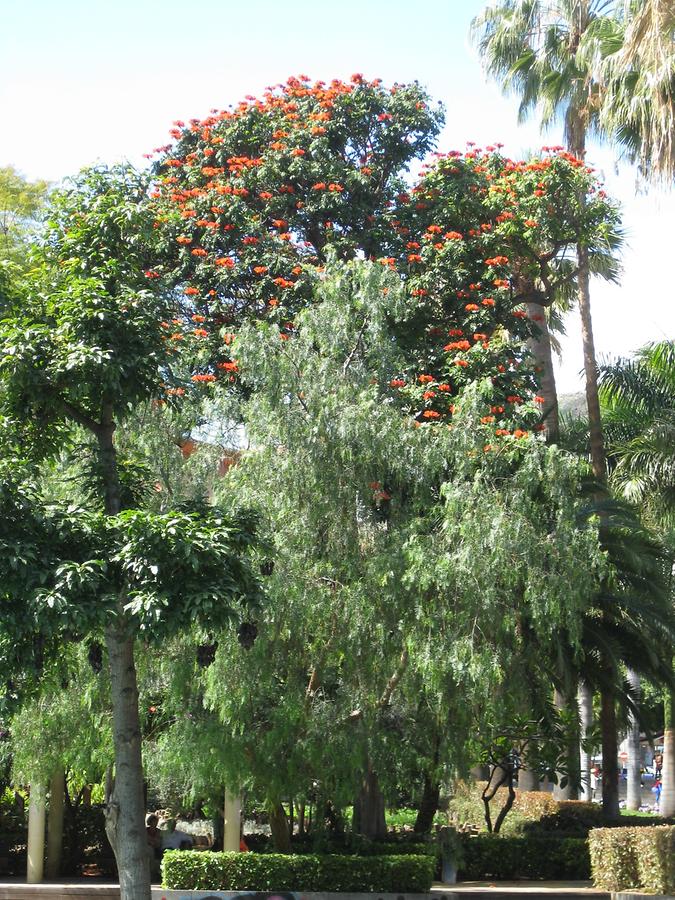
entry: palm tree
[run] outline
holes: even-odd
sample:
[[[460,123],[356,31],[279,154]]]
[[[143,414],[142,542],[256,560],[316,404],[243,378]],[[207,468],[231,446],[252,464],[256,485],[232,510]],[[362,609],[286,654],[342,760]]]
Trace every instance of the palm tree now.
[[[639,351],[634,360],[619,360],[601,367],[601,396],[607,426],[611,480],[627,499],[640,505],[647,519],[660,530],[671,549],[670,572],[671,595],[673,587],[673,560],[675,556],[675,455],[672,448],[675,444],[675,341],[665,341],[648,345]],[[675,692],[671,689],[664,697],[665,714],[663,784],[661,811],[664,816],[675,816]]]
[[[604,59],[605,92],[601,114],[603,126],[625,148],[630,159],[637,161],[643,173],[653,181],[671,182],[675,177],[675,5],[672,0],[631,0],[617,16],[614,28],[608,27],[602,36],[602,48]]]
[[[675,341],[660,341],[641,348],[632,360],[619,359],[603,365],[600,370],[603,413],[607,431],[613,482],[619,492],[629,501],[642,507],[650,521],[662,531],[675,529],[675,414]]]
[[[598,46],[597,33],[612,11],[613,3],[608,0],[502,0],[488,8],[472,22],[472,35],[479,48],[486,72],[501,81],[504,92],[520,94],[519,119],[523,119],[538,111],[543,129],[562,117],[567,149],[581,160],[585,154],[588,133],[600,129],[599,117],[602,83],[596,76],[594,48]],[[587,247],[580,243],[577,248],[577,295],[581,321],[592,463],[595,476],[600,482],[606,478],[606,463],[597,382],[597,368],[592,327],[589,284],[591,274]]]
[[[486,72],[500,81],[505,92],[520,95],[519,120],[523,120],[537,111],[543,129],[562,117],[567,148],[577,158],[584,159],[588,132],[599,131],[599,113],[602,84],[596,77],[596,34],[613,9],[609,0],[501,0],[488,8],[472,22],[472,35],[479,48]],[[606,480],[606,462],[597,381],[597,368],[590,303],[590,285],[591,263],[587,246],[581,242],[577,246],[577,300],[581,319],[586,395],[593,473],[600,484]],[[543,353],[538,365],[545,376],[551,373],[550,338],[547,333],[533,350]],[[547,404],[558,403],[554,390],[545,396]],[[575,689],[567,700],[576,706]],[[557,414],[553,419],[557,437]]]
[[[603,765],[602,799],[605,818],[616,818],[619,813],[618,797],[617,736],[616,710],[618,702],[628,707],[629,715],[639,718],[638,693],[630,676],[624,679],[623,666],[627,666],[629,672],[658,684],[673,686],[673,672],[668,650],[675,636],[675,618],[672,606],[667,568],[669,561],[667,549],[642,526],[633,508],[625,503],[608,499],[600,503],[596,497],[589,507],[589,514],[602,519],[601,539],[611,565],[611,573],[582,621],[582,643],[584,651],[578,675],[600,694]]]

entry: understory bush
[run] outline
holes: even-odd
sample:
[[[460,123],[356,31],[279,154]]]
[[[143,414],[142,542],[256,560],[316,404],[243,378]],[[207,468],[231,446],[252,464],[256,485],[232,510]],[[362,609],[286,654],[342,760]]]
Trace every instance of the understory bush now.
[[[641,827],[668,824],[672,821],[656,817],[622,816],[614,822],[608,823],[603,820],[603,813],[600,804],[581,801],[556,801],[548,791],[526,792],[517,790],[514,805],[504,821],[500,834],[505,835],[556,835],[560,837],[586,837],[591,829],[603,827]],[[483,832],[486,828],[484,818],[484,809],[481,794],[486,782],[463,783],[459,781],[455,787],[455,793],[449,804],[449,813],[454,822],[461,827],[471,824]],[[496,812],[507,799],[507,789],[501,788],[491,803],[493,822],[496,817]]]
[[[64,815],[63,848],[60,874],[66,876],[83,874],[86,870],[93,874],[117,877],[116,861],[105,831],[105,820],[102,806],[65,806]],[[8,813],[0,815],[0,875],[23,875],[26,869],[27,817],[25,813]]]
[[[165,852],[162,862],[163,886],[169,889],[204,890],[386,892],[428,892],[432,883],[435,861],[431,856],[417,855],[377,856],[363,857],[343,855],[303,855],[178,851]]]
[[[619,891],[637,889],[665,895],[675,893],[675,826],[662,825],[653,827],[630,827],[593,829],[589,835],[590,858],[594,887],[608,891]]]
[[[481,880],[486,879],[509,880],[520,879],[561,880],[582,880],[590,877],[590,861],[586,839],[574,837],[533,836],[465,835],[463,839],[464,859],[459,872],[459,880]]]
[[[503,823],[501,830],[502,834],[519,834],[527,824],[547,816],[555,814],[559,805],[553,798],[551,794],[546,792],[526,792],[517,790],[514,804]],[[485,812],[481,794],[487,782],[460,782],[455,783],[453,795],[448,804],[448,817],[461,827],[469,825],[485,831]],[[507,800],[508,792],[506,788],[500,788],[491,802],[492,818],[495,819],[497,812]]]

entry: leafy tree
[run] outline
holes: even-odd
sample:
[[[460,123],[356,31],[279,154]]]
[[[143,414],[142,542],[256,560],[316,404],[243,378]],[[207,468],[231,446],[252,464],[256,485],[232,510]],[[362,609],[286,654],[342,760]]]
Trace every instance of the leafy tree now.
[[[403,160],[383,161],[393,151],[385,138],[392,130],[410,127],[401,110],[414,107],[417,124],[427,102],[416,87],[393,89],[391,96],[379,85],[356,79],[350,84],[333,83],[328,97],[322,85],[291,79],[258,101],[250,100],[233,111],[175,125],[175,143],[164,149],[157,165],[158,230],[165,235],[169,267],[177,251],[184,295],[192,299],[205,351],[200,381],[235,380],[240,366],[234,352],[237,329],[248,318],[278,322],[281,340],[295,339],[297,311],[311,300],[316,274],[331,253],[346,259],[360,253],[397,273],[410,292],[417,314],[407,320],[397,340],[408,351],[391,383],[418,423],[450,421],[464,388],[487,373],[493,377],[493,396],[484,395],[483,424],[493,423],[493,441],[525,435],[524,422],[540,428],[540,405],[550,417],[554,405],[538,393],[535,403],[522,402],[537,389],[520,341],[538,334],[544,307],[571,288],[577,273],[568,251],[582,238],[588,243],[593,261],[610,261],[617,239],[616,213],[579,161],[561,153],[517,164],[488,149],[440,157],[412,191],[393,177],[382,204],[382,176],[372,182],[373,160],[343,149],[365,131],[379,136],[372,140],[374,168],[396,174]],[[180,341],[195,331],[189,320],[172,337]],[[365,202],[368,208],[358,224],[353,219]],[[345,122],[357,137],[347,138]],[[166,269],[158,265],[152,274],[159,275]]]
[[[326,273],[314,304],[297,316],[296,336],[282,342],[274,322],[243,327],[234,344],[248,398],[241,405],[252,448],[221,484],[222,497],[241,496],[260,506],[270,521],[275,562],[268,589],[269,601],[258,622],[259,636],[249,653],[235,652],[235,632],[220,633],[215,661],[204,678],[206,701],[223,723],[219,738],[195,700],[176,699],[176,710],[189,708],[163,736],[155,760],[177,746],[200,747],[200,730],[224,782],[237,783],[247,776],[273,801],[283,792],[300,793],[313,777],[338,805],[356,793],[360,795],[361,830],[374,835],[381,826],[379,788],[389,793],[394,759],[405,765],[408,737],[421,700],[438,720],[449,722],[446,761],[465,757],[467,707],[484,716],[505,710],[517,681],[523,647],[519,624],[523,607],[530,611],[533,631],[548,636],[552,621],[575,621],[602,566],[595,532],[576,528],[577,462],[531,437],[505,439],[499,452],[484,452],[494,427],[480,421],[480,404],[493,388],[488,379],[467,393],[452,429],[413,425],[406,396],[389,386],[406,353],[396,337],[413,311],[395,276],[387,268],[362,262]],[[439,764],[428,747],[424,766],[437,778]],[[599,568],[578,565],[582,557]]]
[[[11,166],[0,168],[0,260],[10,260],[18,264],[28,251],[28,242],[40,213],[44,208],[49,183],[45,181],[29,182]]]
[[[150,640],[163,637],[195,620],[221,621],[258,592],[246,558],[254,536],[251,519],[225,519],[216,511],[155,513],[122,509],[123,494],[114,436],[116,428],[138,404],[164,395],[174,354],[161,323],[179,313],[178,299],[144,277],[153,229],[145,209],[146,180],[127,167],[110,170],[87,170],[54,200],[44,264],[29,276],[22,303],[6,315],[1,324],[2,413],[35,459],[55,455],[76,425],[88,432],[94,441],[99,490],[93,513],[46,506],[39,492],[6,475],[3,485],[3,626],[19,640],[34,632],[47,632],[54,642],[64,625],[86,634],[94,628],[104,633],[110,670],[116,779],[107,797],[107,829],[118,863],[123,898],[150,897],[144,820],[140,732],[133,642],[141,629]]]

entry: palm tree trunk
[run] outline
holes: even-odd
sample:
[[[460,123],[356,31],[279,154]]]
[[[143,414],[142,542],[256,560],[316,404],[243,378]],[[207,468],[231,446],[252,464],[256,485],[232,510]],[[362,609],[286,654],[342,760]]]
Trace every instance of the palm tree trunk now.
[[[518,771],[518,790],[522,792],[536,792],[541,790],[541,785],[539,779],[538,772],[531,767],[528,760],[528,748],[527,746],[521,751],[520,758],[520,762],[521,766]]]
[[[639,810],[641,803],[641,764],[640,741],[640,725],[634,714],[630,713],[629,718],[628,747],[628,766],[627,789],[626,808],[630,810]],[[636,672],[628,670],[628,680],[637,699],[640,693],[640,677]]]
[[[590,300],[590,279],[587,248],[580,244],[577,249],[579,270],[578,275],[578,301],[581,320],[585,378],[585,387],[589,427],[592,469],[596,479],[601,482],[606,481],[607,469],[598,388],[598,375],[593,333]]]
[[[601,702],[602,764],[602,808],[604,820],[611,821],[616,819],[620,816],[619,807],[619,800],[618,781],[619,777],[618,764],[617,730],[615,700],[614,692],[604,687],[600,692]]]
[[[578,700],[580,712],[581,737],[583,742],[587,740],[593,725],[593,693],[587,682],[581,681],[579,685]],[[592,755],[582,744],[580,751],[581,800],[588,802],[592,801],[591,775]]]
[[[662,773],[662,790],[660,802],[660,814],[665,817],[675,816],[675,693],[672,689],[667,691],[664,700],[664,743]]]
[[[579,777],[579,752],[578,741],[575,737],[568,745],[566,756],[567,771],[564,776],[558,772],[558,782],[554,785],[553,794],[554,798],[559,801],[577,800],[577,788]],[[563,693],[556,688],[554,692],[554,704],[557,710],[563,710],[569,707],[576,707],[576,700],[574,696],[570,699],[566,698]],[[565,776],[566,782],[564,787],[560,786],[560,781]],[[574,711],[578,714],[578,709]]]

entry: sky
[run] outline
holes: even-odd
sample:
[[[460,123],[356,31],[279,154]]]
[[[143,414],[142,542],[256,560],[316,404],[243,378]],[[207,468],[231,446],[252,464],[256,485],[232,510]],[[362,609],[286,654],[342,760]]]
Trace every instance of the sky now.
[[[90,163],[126,160],[143,165],[143,154],[167,142],[172,120],[203,116],[294,75],[306,74],[315,79],[347,78],[356,71],[389,84],[417,80],[446,108],[446,125],[439,142],[439,150],[464,149],[468,140],[481,146],[502,141],[509,156],[520,156],[544,144],[561,143],[559,128],[542,135],[535,120],[518,126],[516,99],[506,97],[482,73],[479,57],[469,40],[470,19],[484,8],[486,0],[328,0],[191,0],[0,0],[0,166],[13,165],[28,178],[58,181]],[[591,145],[586,159],[604,176],[608,192],[622,203],[626,241],[620,285],[592,284],[594,328],[598,356],[627,355],[648,341],[675,337],[674,287],[667,275],[675,230],[675,193],[636,192],[636,175],[628,165],[617,166],[611,149]],[[569,314],[557,375],[560,392],[583,390],[580,329],[576,311]]]

